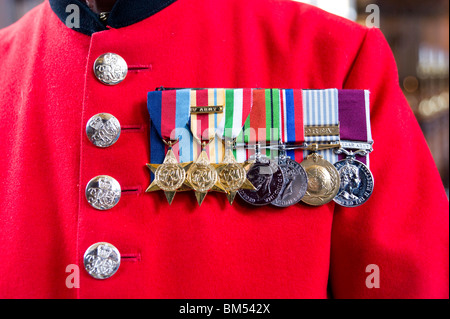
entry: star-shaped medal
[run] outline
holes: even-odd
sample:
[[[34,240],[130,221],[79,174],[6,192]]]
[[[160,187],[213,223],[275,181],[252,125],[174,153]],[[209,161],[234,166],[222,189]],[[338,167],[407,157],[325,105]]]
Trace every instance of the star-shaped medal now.
[[[235,198],[237,191],[240,189],[257,190],[254,186],[247,178],[247,173],[253,164],[252,162],[246,162],[242,164],[238,163],[234,156],[231,148],[226,148],[223,162],[224,166],[218,168],[219,180],[222,185],[227,193],[227,198],[230,204],[232,204]]]
[[[226,192],[222,184],[220,183],[218,175],[217,170],[226,165],[227,164],[210,164],[208,156],[206,152],[203,148],[199,156],[195,162],[190,166],[186,174],[185,184],[194,190],[197,201],[200,207],[209,190],[213,191]]]
[[[146,192],[151,192],[156,191],[163,190],[168,201],[170,205],[171,204],[177,191],[180,191],[185,183],[187,174],[186,172],[192,163],[193,162],[183,163],[179,164],[171,148],[170,147],[162,164],[147,164],[147,166],[155,176],[153,181],[149,187],[147,188]]]

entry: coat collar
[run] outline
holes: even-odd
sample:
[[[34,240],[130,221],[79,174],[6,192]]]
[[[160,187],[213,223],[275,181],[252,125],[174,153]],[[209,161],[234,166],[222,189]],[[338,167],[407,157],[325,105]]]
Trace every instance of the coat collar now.
[[[118,0],[110,13],[106,24],[105,24],[97,14],[90,10],[84,0],[49,0],[52,9],[62,22],[67,25],[66,20],[73,21],[74,14],[73,5],[78,6],[80,15],[79,26],[73,23],[70,27],[76,31],[80,32],[87,35],[91,35],[96,32],[107,30],[106,25],[110,27],[115,28],[125,27],[143,20],[160,11],[177,0],[135,0],[131,1],[127,0]]]

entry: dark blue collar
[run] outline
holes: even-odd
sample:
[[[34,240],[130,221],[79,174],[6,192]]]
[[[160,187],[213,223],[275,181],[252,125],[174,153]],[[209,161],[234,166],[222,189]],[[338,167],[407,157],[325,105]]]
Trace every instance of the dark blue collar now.
[[[72,22],[70,28],[87,35],[91,35],[96,32],[107,30],[107,25],[113,28],[118,28],[125,27],[143,20],[160,11],[177,0],[118,0],[109,15],[106,24],[100,18],[97,14],[90,10],[85,1],[77,0],[49,0],[52,9],[63,23]],[[79,9],[80,16],[79,23],[79,29],[77,25],[73,26],[73,22],[78,21],[73,19],[75,11],[71,5],[76,5]]]

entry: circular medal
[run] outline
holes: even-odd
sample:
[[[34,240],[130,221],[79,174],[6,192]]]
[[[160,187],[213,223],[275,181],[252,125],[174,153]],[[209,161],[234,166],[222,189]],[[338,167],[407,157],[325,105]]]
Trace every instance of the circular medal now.
[[[188,175],[188,180],[194,190],[200,192],[206,192],[210,190],[216,183],[218,178],[217,173],[213,167],[209,165],[194,164],[191,171]]]
[[[182,186],[185,181],[186,177],[186,172],[183,166],[179,164],[175,156],[171,147],[170,147],[168,151],[162,165],[148,165],[151,169],[153,167],[155,178],[154,182],[158,187],[164,191],[169,192],[173,192],[178,190]]]
[[[308,176],[308,184],[306,193],[302,200],[305,203],[314,206],[318,206],[326,204],[332,201],[337,194],[339,190],[340,183],[338,171],[335,167],[321,156],[316,153],[313,153],[306,158],[301,164]]]
[[[277,198],[282,190],[284,183],[284,177],[281,168],[274,162],[270,160],[262,158],[253,164],[253,165],[247,173],[247,178],[255,188],[255,190],[245,189],[241,189],[237,192],[243,200],[255,206],[261,206],[269,204]]]
[[[243,166],[237,163],[228,163],[221,171],[219,174],[220,181],[224,188],[227,192],[238,191],[245,182],[246,180],[246,171]]]
[[[373,192],[374,186],[374,181],[373,176],[368,167],[360,161],[350,158],[348,158],[335,163],[334,165],[339,172],[340,182],[340,186],[338,194],[334,199],[335,202],[340,205],[346,207],[356,207],[361,205],[368,200]]]
[[[206,154],[203,150],[201,154],[195,163],[190,167],[187,173],[187,180],[196,192],[206,192],[212,189],[218,180],[218,175],[214,167],[210,165]]]
[[[186,177],[186,173],[184,169],[177,163],[166,163],[159,166],[155,173],[155,179],[157,184],[162,190],[171,192],[178,190],[182,186],[184,182]]]
[[[307,174],[304,168],[297,162],[291,159],[285,158],[279,165],[283,173],[284,177],[284,183],[281,191],[279,195],[276,200],[270,204],[280,207],[288,207],[296,204],[301,201],[301,200],[306,193],[308,179]]]

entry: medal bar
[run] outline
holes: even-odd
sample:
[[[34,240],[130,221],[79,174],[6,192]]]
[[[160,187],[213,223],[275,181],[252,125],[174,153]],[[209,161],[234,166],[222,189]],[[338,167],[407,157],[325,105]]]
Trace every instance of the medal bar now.
[[[228,201],[232,204],[237,193],[246,202],[256,206],[271,205],[279,207],[289,207],[301,201],[312,206],[324,205],[333,200],[339,204],[339,194],[343,193],[342,186],[358,182],[357,172],[364,175],[370,189],[372,179],[367,172],[368,166],[359,164],[358,158],[368,159],[368,155],[374,148],[369,131],[365,139],[354,138],[346,121],[339,122],[346,112],[340,113],[341,106],[346,100],[346,90],[236,89],[161,89],[155,92],[176,94],[189,92],[186,126],[192,134],[190,140],[182,137],[184,145],[175,147],[174,135],[171,139],[162,139],[168,148],[161,164],[146,164],[156,177],[146,191],[163,190],[170,204],[177,191],[193,190],[200,206],[209,191],[218,191],[226,194]],[[365,201],[350,196],[341,206],[354,207]],[[370,124],[363,120],[356,130],[360,135],[361,127],[370,128]],[[159,133],[161,124],[151,116],[155,130]],[[190,160],[185,157],[189,148],[193,149]],[[364,118],[370,122],[366,104]],[[371,191],[369,190],[359,197],[370,197]],[[173,129],[176,133],[180,130],[178,122]],[[172,99],[163,99],[161,103],[166,104]],[[258,134],[250,132],[253,128],[258,129]]]

